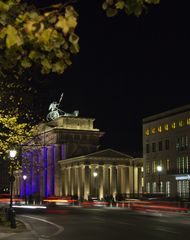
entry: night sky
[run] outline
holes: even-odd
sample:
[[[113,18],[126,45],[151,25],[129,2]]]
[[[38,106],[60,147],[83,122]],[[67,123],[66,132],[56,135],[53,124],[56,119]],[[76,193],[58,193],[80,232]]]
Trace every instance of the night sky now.
[[[58,100],[62,92],[64,92],[64,97],[60,107],[64,111],[69,112],[78,109],[81,117],[85,117],[96,118],[95,127],[106,132],[101,142],[102,148],[110,148],[137,156],[142,156],[142,120],[144,117],[187,104],[190,104],[190,92],[188,84],[190,80],[189,66],[190,50],[190,18],[188,5],[188,1],[181,2],[176,0],[161,0],[161,4],[149,7],[148,12],[138,18],[122,14],[113,18],[107,18],[101,7],[102,1],[98,0],[85,1],[78,0],[77,8],[80,15],[77,32],[80,37],[80,53],[72,58],[73,63],[62,76],[52,75],[43,78],[52,80],[48,88],[43,90],[48,92],[47,97],[47,105],[44,105],[44,112],[48,111],[48,106],[51,101]]]

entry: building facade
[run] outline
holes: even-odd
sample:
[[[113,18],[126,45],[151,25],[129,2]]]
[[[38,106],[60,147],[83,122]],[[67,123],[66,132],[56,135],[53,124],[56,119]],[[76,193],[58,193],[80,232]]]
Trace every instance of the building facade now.
[[[190,123],[190,104],[182,107],[151,116],[143,119],[143,148],[144,170],[144,176],[145,192],[153,194],[160,192],[164,194],[168,197],[189,198],[190,196]],[[158,165],[160,168],[159,170]]]
[[[27,196],[39,196],[43,197],[54,196],[75,196],[86,199],[92,196],[95,196],[101,199],[108,195],[112,195],[114,198],[118,194],[123,194],[142,193],[142,175],[141,171],[143,162],[141,158],[136,159],[125,154],[109,149],[99,151],[100,139],[104,133],[94,127],[94,119],[70,116],[62,116],[52,121],[43,123],[38,125],[36,135],[35,144],[31,145],[31,149],[27,149],[23,158],[22,170],[15,172],[16,180],[14,186],[14,194],[19,194],[24,197],[25,191]],[[27,176],[27,180],[23,180],[23,175]]]

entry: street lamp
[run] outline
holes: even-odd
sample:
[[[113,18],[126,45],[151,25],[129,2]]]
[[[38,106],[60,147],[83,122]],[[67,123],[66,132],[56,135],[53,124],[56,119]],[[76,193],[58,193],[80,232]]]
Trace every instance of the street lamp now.
[[[161,191],[160,186],[161,185],[160,178],[160,174],[162,170],[162,166],[158,165],[157,167],[158,175],[158,189],[160,194],[160,189]]]
[[[24,193],[25,205],[27,204],[26,191],[26,185],[27,175],[23,175],[24,185]]]
[[[14,173],[13,175],[14,171],[14,165],[13,161],[17,153],[17,151],[13,149],[14,150],[10,150],[9,155],[10,155],[11,163],[10,165],[11,169],[11,174],[9,179],[10,181],[10,207],[9,211],[10,227],[12,228],[16,228],[15,213],[12,207],[13,199],[13,183],[15,180]]]
[[[98,173],[97,172],[93,172],[93,174],[95,182],[95,192],[97,199],[98,197],[98,192],[97,179]]]

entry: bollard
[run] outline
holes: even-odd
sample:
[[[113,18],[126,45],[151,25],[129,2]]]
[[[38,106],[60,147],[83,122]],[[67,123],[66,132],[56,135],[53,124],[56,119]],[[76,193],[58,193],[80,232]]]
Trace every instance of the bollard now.
[[[9,214],[10,226],[12,228],[16,228],[16,222],[15,217],[15,213],[14,209],[10,208],[9,210]]]

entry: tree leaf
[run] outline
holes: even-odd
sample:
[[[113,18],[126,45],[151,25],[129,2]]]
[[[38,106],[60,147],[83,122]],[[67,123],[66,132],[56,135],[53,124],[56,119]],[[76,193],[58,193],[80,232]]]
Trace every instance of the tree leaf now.
[[[8,25],[6,33],[7,33],[6,42],[7,49],[8,48],[10,48],[15,45],[20,46],[24,43],[23,42],[16,29],[17,28],[12,27],[14,26]]]

